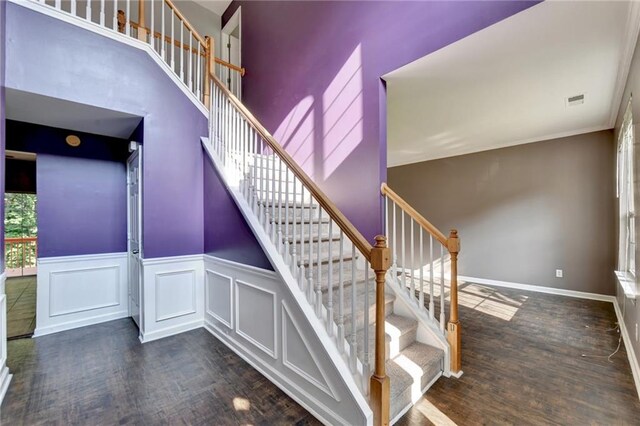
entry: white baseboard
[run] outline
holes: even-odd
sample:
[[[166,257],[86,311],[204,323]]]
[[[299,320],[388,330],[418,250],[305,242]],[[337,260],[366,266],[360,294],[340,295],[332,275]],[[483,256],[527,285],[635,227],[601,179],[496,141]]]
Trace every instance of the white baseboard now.
[[[620,329],[627,354],[638,396],[640,400],[640,365],[633,348],[626,324],[618,303],[616,298],[614,302],[614,307]],[[623,302],[627,303],[626,298]]]
[[[483,284],[493,286],[517,289],[527,291],[565,296],[569,297],[609,302],[613,304],[615,312],[620,328],[632,373],[639,399],[640,397],[640,365],[634,351],[630,336],[628,333],[625,322],[619,307],[617,298],[615,296],[569,290],[559,289],[548,287],[516,283],[464,276],[458,276],[459,280],[472,283]]]
[[[84,319],[65,322],[49,326],[37,327],[34,331],[33,337],[39,337],[60,332],[74,329],[91,325],[94,325],[119,319],[127,318],[129,315],[127,310],[123,310],[123,311],[101,315],[95,315]]]
[[[140,332],[139,340],[143,343],[147,343],[152,341],[179,334],[185,332],[204,327],[204,324],[202,320],[197,320],[195,321],[161,329],[148,333]]]
[[[488,279],[463,276],[458,276],[459,281],[463,281],[472,283],[483,284],[493,286],[511,288],[525,291],[529,291],[541,293],[558,295],[584,299],[612,302],[616,299],[615,296],[595,293],[561,289],[551,287],[539,286],[528,284],[517,283]]]
[[[35,337],[121,318],[128,317],[128,258],[126,252],[117,253],[41,258],[37,259],[37,304]]]
[[[9,368],[4,364],[0,372],[0,402],[1,404],[7,392],[13,375],[9,373]]]

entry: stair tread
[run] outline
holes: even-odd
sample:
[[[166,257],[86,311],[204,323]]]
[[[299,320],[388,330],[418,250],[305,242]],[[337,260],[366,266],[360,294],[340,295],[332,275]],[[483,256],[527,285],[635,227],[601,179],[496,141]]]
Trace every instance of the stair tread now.
[[[390,344],[393,342],[398,342],[395,344],[400,344],[401,337],[410,333],[417,329],[418,323],[416,320],[392,313],[385,318],[385,340],[386,344]],[[365,328],[363,327],[356,332],[357,352],[360,359],[364,359],[364,338]],[[375,323],[369,325],[369,344],[368,353],[371,354],[375,353]],[[404,349],[403,347],[392,348],[393,352]]]
[[[411,402],[410,388],[418,381],[420,382],[420,391],[440,373],[443,371],[444,351],[440,349],[418,342],[414,342],[401,351],[397,356],[391,359],[386,362],[386,372],[390,379],[390,398],[392,402],[391,413],[391,419]]]

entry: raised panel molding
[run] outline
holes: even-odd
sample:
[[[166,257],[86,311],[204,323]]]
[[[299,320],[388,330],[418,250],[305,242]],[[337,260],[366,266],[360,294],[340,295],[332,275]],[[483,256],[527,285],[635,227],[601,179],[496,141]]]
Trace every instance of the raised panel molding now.
[[[118,265],[87,268],[77,268],[57,271],[49,273],[49,283],[50,287],[49,298],[49,316],[54,317],[116,306],[120,304],[120,278],[121,271]]]
[[[277,312],[276,293],[258,286],[236,279],[235,284],[235,330],[237,334],[273,358],[277,360]],[[256,321],[259,317],[260,321]]]
[[[195,269],[165,272],[160,272],[155,275],[155,293],[156,297],[155,312],[155,318],[157,322],[192,314],[196,313],[197,308],[196,303],[196,273]]]
[[[233,318],[234,314],[233,303],[233,279],[226,275],[215,272],[206,268],[206,285],[205,289],[206,313],[210,315],[230,329],[233,329]]]
[[[322,367],[314,350],[302,333],[299,326],[293,317],[286,303],[282,302],[282,359],[283,365],[316,387],[324,392],[339,403],[340,399]],[[290,352],[297,357],[301,356],[305,357],[308,365],[297,365],[295,360],[290,357]],[[289,344],[294,344],[290,349]]]

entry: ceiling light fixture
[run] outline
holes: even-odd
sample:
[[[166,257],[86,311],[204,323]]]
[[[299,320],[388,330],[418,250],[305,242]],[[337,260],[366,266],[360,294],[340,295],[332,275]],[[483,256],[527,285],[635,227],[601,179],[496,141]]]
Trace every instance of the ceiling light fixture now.
[[[75,135],[68,135],[65,140],[68,145],[72,147],[77,147],[80,145],[81,141],[79,137]]]

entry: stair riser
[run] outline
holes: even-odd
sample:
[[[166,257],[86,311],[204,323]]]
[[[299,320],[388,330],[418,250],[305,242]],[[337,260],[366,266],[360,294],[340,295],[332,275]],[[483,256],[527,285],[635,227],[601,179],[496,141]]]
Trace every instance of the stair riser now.
[[[358,299],[358,304],[355,308],[359,311],[356,314],[356,329],[364,328],[364,309],[362,309],[363,301]],[[346,330],[350,330],[352,317],[350,313],[350,305],[345,302],[345,312],[344,325]],[[374,324],[376,312],[375,304],[370,306],[369,311],[369,325]],[[385,317],[393,313],[393,301],[390,300],[385,303]],[[334,317],[337,323],[337,292],[334,296]],[[374,298],[372,295],[370,299],[371,304]],[[326,298],[325,300],[325,307],[326,305]]]
[[[294,247],[299,259],[303,253],[302,250],[304,248],[304,255],[304,259],[308,260],[309,257],[310,247],[313,251],[313,261],[315,262],[317,258],[318,250],[320,250],[321,259],[329,259],[329,248],[330,244],[328,240],[323,242],[313,242],[311,248],[308,242],[305,242],[303,247],[301,244],[290,245],[292,253]],[[351,244],[347,245],[345,241],[343,244],[342,251],[340,251],[340,241],[331,241],[331,251],[332,257],[337,257],[341,252],[344,258],[351,258],[352,256]]]

